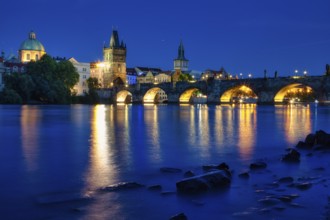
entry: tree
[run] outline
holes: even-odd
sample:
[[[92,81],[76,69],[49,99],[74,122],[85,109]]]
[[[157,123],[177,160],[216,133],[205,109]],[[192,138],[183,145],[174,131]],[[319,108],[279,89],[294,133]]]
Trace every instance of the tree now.
[[[35,87],[32,94],[32,98],[38,101],[45,103],[63,104],[70,103],[73,89],[74,85],[79,81],[79,75],[76,70],[72,63],[66,60],[61,61],[57,62],[48,55],[44,55],[41,59],[35,62],[30,62],[27,66],[27,74],[31,76],[34,83],[35,83]]]
[[[101,86],[99,82],[98,83],[98,78],[92,77],[91,77],[87,79],[87,83],[89,90],[89,92],[85,94],[86,101],[84,101],[91,104],[95,104],[99,102],[100,100],[100,98],[96,90],[100,88]]]
[[[189,81],[193,79],[191,75],[187,73],[183,73],[179,75],[178,81]]]
[[[22,103],[22,99],[18,93],[15,90],[6,88],[1,92],[0,93],[0,103],[7,104],[20,104]]]
[[[30,100],[33,89],[34,91],[35,85],[30,75],[24,74],[14,73],[12,74],[6,74],[4,77],[5,84],[7,89],[12,90],[13,90],[20,96],[23,103],[27,103]]]

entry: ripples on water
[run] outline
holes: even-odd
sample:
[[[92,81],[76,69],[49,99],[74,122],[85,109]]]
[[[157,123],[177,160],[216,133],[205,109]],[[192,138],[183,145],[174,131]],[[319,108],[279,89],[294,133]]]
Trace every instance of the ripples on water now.
[[[173,196],[168,198],[140,191],[99,195],[91,201],[74,203],[68,202],[52,204],[38,204],[38,198],[53,200],[53,194],[66,192],[93,193],[97,188],[123,181],[136,181],[149,185],[161,183],[167,190],[175,190],[175,182],[182,176],[162,176],[158,169],[163,166],[179,167],[185,170],[196,170],[203,164],[226,162],[234,168],[245,166],[254,159],[279,155],[288,147],[292,147],[310,133],[320,129],[328,130],[330,108],[326,106],[281,105],[275,106],[259,106],[251,105],[101,105],[91,106],[83,105],[61,106],[0,106],[0,138],[1,142],[0,169],[3,179],[0,184],[1,215],[9,218],[20,219],[29,216],[33,219],[40,218],[54,218],[137,219],[155,218],[166,219],[177,212],[187,209],[199,216],[182,198]],[[215,205],[205,208],[210,213],[209,218],[214,220],[216,216],[227,216],[226,212],[236,211],[231,201],[239,197],[232,192],[223,196],[227,205],[232,204],[230,209],[218,209]],[[71,213],[78,208],[80,213]],[[212,201],[216,198],[208,198]]]

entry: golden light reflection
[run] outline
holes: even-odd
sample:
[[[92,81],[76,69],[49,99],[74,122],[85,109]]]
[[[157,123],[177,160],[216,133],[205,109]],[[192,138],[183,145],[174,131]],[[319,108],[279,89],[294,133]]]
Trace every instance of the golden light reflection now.
[[[227,90],[221,95],[220,100],[221,103],[229,103],[234,101],[233,98],[239,98],[241,102],[250,103],[256,103],[258,98],[257,96],[252,89],[244,85],[240,85]],[[239,97],[234,97],[237,96]]]
[[[31,106],[23,105],[21,109],[21,117],[20,122],[21,120],[22,141],[23,153],[27,163],[27,167],[29,171],[33,171],[33,170],[37,169],[37,158],[39,142],[38,143],[39,137],[39,132],[40,110],[35,106]]]
[[[161,162],[160,144],[159,139],[160,139],[160,135],[158,121],[158,110],[159,110],[157,105],[153,105],[152,107],[147,109],[144,113],[144,120],[146,125],[146,132],[150,135],[151,147],[149,156],[152,161],[157,163]]]
[[[279,123],[278,125],[279,129],[283,129],[284,127],[284,133],[289,143],[296,144],[297,140],[297,137],[305,137],[306,135],[307,134],[312,133],[312,126],[310,118],[311,114],[310,106],[308,105],[286,105],[284,106],[276,106],[276,114],[277,116],[281,114],[282,112],[283,116],[283,123]]]
[[[239,108],[238,123],[238,139],[239,139],[238,143],[239,151],[241,159],[247,161],[251,159],[252,159],[254,142],[255,138],[256,126],[256,118],[257,120],[256,111],[256,104],[240,104]]]
[[[200,153],[201,157],[205,158],[210,156],[210,152],[209,150],[211,145],[210,142],[210,137],[209,116],[209,110],[207,105],[203,104],[199,104],[197,105],[192,105],[190,106],[189,117],[190,124],[189,128],[189,132],[190,136],[187,141],[189,141],[191,146],[200,146],[199,150],[201,151]],[[196,124],[196,120],[198,120],[197,122]]]
[[[110,151],[107,120],[109,120],[106,114],[108,109],[103,105],[96,105],[93,109],[91,119],[91,135],[90,166],[88,172],[87,171],[86,181],[89,189],[93,189],[101,187],[110,184],[115,177],[116,173],[114,172],[115,170],[113,167],[113,161],[111,161],[112,155]]]

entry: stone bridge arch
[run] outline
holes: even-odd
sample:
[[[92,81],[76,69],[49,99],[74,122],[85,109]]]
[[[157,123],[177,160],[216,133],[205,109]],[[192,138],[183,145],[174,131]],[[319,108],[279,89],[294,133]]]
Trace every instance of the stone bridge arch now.
[[[303,90],[307,92],[305,93],[312,93],[312,92],[316,93],[318,91],[315,89],[313,89],[313,87],[309,85],[303,83],[299,83],[295,82],[297,83],[292,83],[284,86],[277,91],[274,95],[274,103],[282,103],[286,101],[285,98],[289,92],[300,92]]]
[[[207,96],[200,88],[192,87],[190,88],[188,88],[181,93],[179,97],[179,103],[203,103],[207,101]]]
[[[228,88],[221,94],[220,95],[220,103],[242,102],[245,103],[255,103],[258,101],[258,97],[256,93],[254,91],[249,85],[241,84],[239,85],[233,86]]]
[[[158,87],[155,87],[151,88],[144,94],[143,99],[143,103],[163,103],[168,101],[167,94],[162,88]]]
[[[133,97],[132,93],[127,90],[123,90],[119,91],[116,95],[116,102],[119,103],[132,103]]]

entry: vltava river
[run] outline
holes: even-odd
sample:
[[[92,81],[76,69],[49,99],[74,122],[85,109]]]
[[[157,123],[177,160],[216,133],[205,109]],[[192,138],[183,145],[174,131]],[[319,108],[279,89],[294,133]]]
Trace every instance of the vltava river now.
[[[267,106],[245,105],[232,106],[228,105],[94,105],[48,106],[28,105],[19,106],[11,105],[0,105],[0,213],[1,219],[167,219],[171,216],[183,211],[190,215],[190,219],[201,219],[203,211],[207,212],[208,219],[218,219],[226,213],[237,211],[230,200],[237,200],[237,194],[225,195],[224,204],[231,204],[232,209],[218,207],[212,205],[196,208],[180,196],[172,195],[163,196],[145,189],[121,192],[97,193],[98,188],[125,181],[134,181],[147,185],[161,184],[164,191],[175,191],[175,182],[181,178],[183,174],[161,174],[158,169],[165,166],[180,168],[184,170],[195,170],[202,165],[225,162],[235,169],[246,166],[253,160],[266,157],[275,158],[283,153],[286,148],[293,147],[309,133],[322,129],[329,132],[330,117],[330,107],[312,105],[289,105]]]

